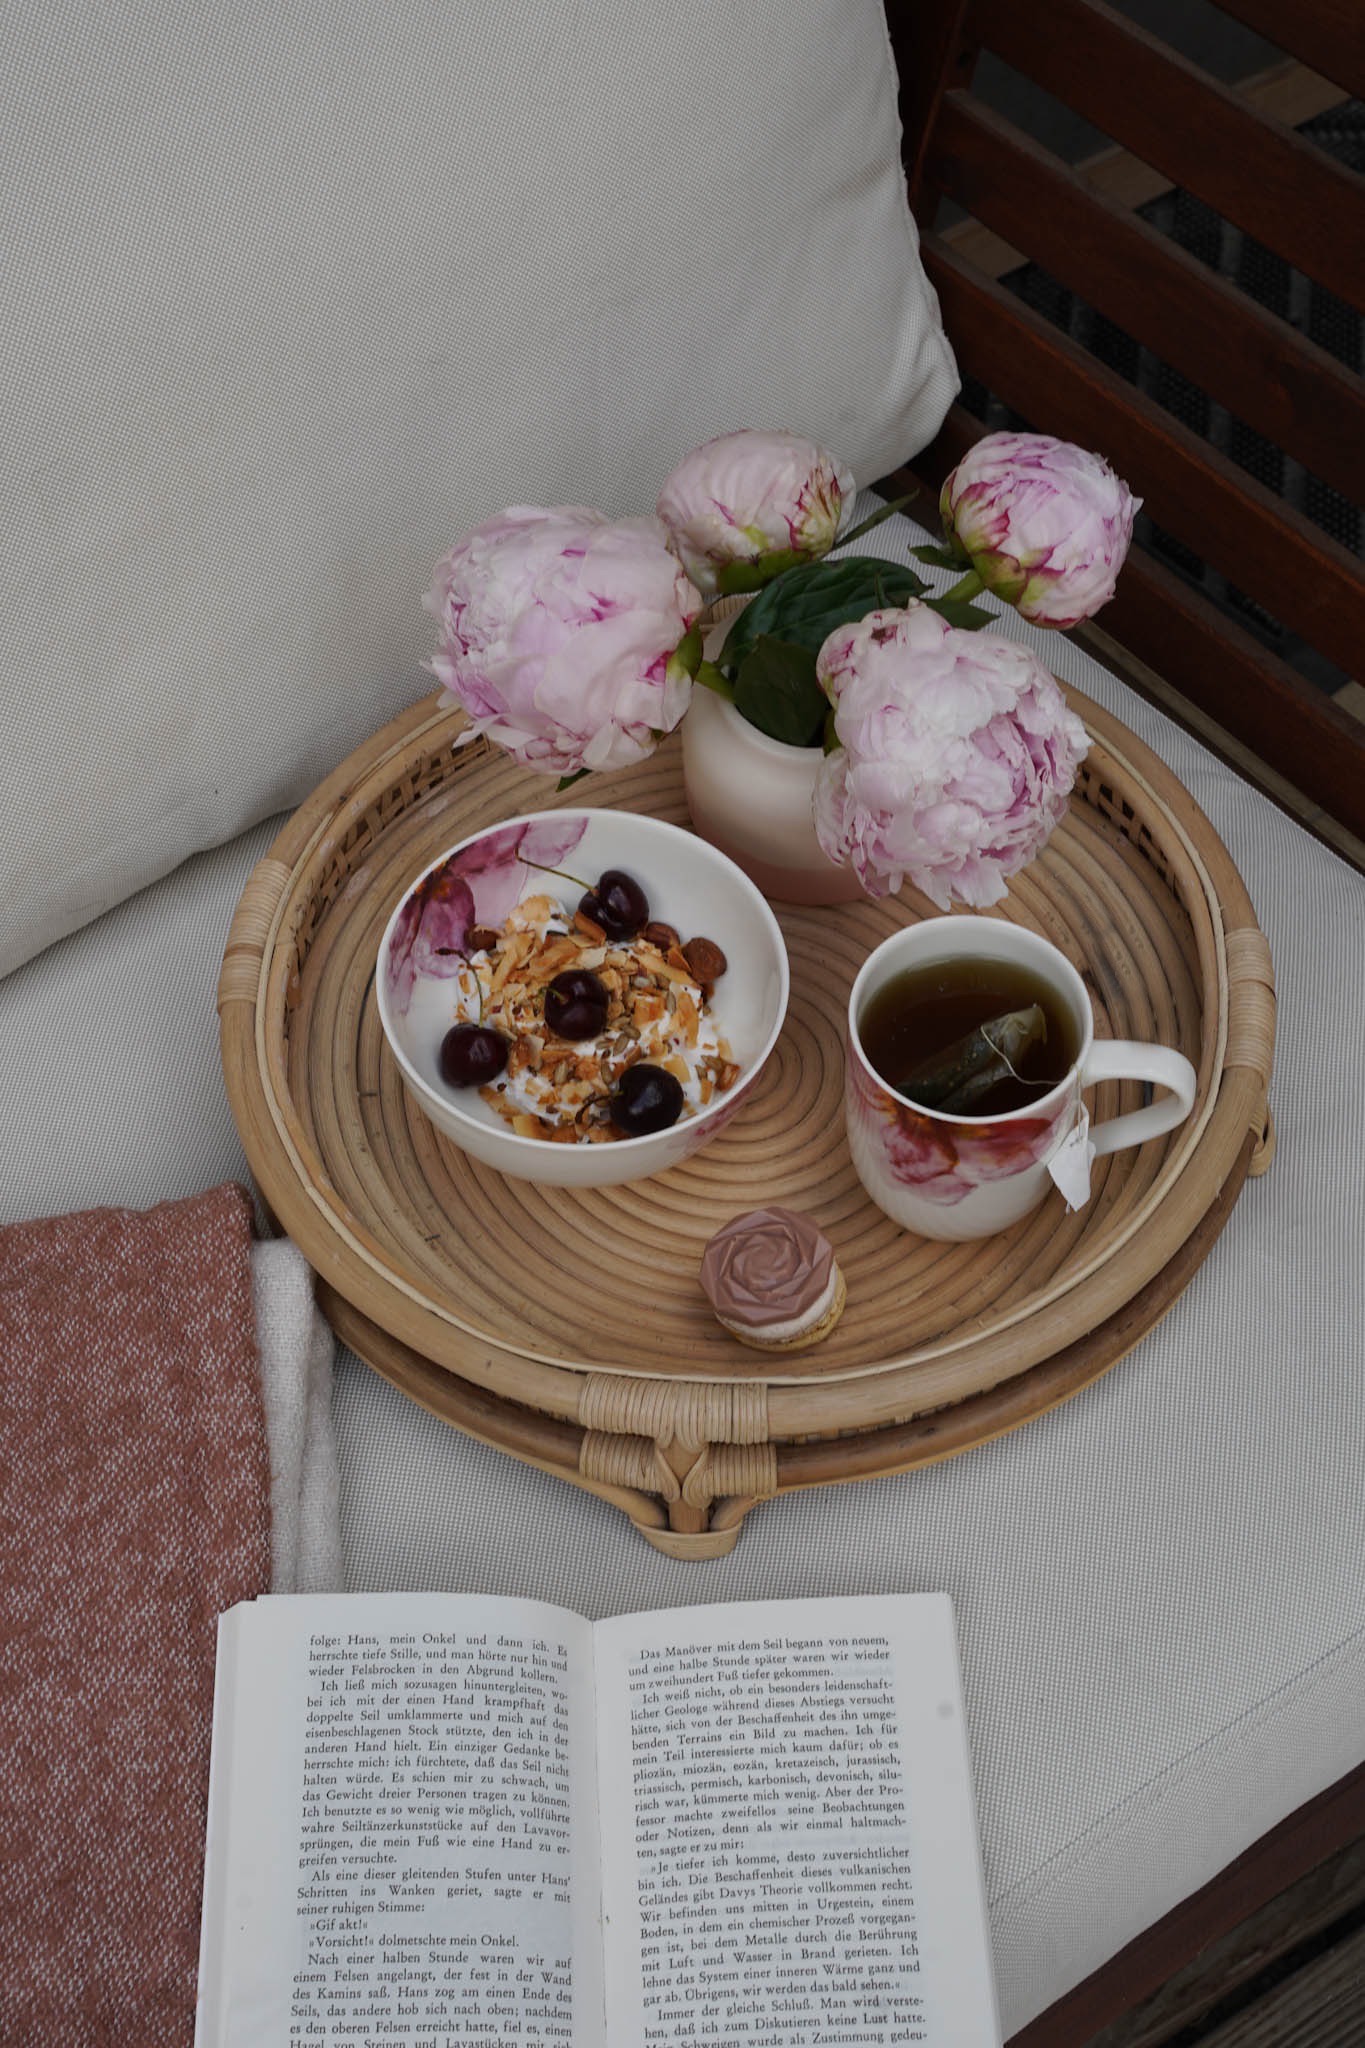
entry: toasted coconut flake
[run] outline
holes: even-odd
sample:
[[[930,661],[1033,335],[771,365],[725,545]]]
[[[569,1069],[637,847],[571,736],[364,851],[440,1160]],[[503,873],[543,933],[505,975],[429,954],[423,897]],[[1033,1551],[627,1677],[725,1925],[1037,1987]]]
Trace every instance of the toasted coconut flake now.
[[[680,964],[670,959],[664,962],[659,971],[660,978],[665,978],[671,982],[683,984],[696,988],[698,985],[684,961]],[[681,955],[677,957],[681,962]]]
[[[534,960],[529,963],[530,973],[537,982],[547,982],[569,967],[581,964],[583,956],[577,943],[572,936],[566,936],[545,946]]]

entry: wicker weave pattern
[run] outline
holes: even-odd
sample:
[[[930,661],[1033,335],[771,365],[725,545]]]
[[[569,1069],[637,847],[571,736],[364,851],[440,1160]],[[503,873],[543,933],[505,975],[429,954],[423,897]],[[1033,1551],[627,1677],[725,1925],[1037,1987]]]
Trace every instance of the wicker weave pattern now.
[[[1170,1137],[1098,1162],[1091,1204],[1067,1217],[1058,1198],[986,1245],[943,1246],[904,1236],[864,1198],[842,1136],[842,1038],[848,986],[871,944],[930,908],[918,899],[781,913],[793,967],[793,1004],[781,1042],[740,1117],[694,1160],[650,1182],[575,1194],[508,1181],[466,1160],[411,1105],[382,1041],[371,985],[378,940],[392,904],[430,858],[484,824],[554,802],[545,785],[481,743],[459,746],[460,719],[428,699],[346,762],[295,817],[252,877],[232,926],[219,994],[228,1094],[263,1195],[320,1273],[330,1314],[361,1354],[448,1418],[612,1498],[654,1539],[732,1537],[747,1505],[787,1485],[889,1469],[949,1454],[1038,1412],[1114,1362],[1172,1301],[1213,1238],[1265,1136],[1275,1006],[1269,953],[1235,868],[1198,809],[1156,757],[1098,708],[1076,697],[1094,738],[1066,824],[998,912],[1043,933],[1075,962],[1091,994],[1100,1035],[1157,1039],[1186,1051],[1200,1079],[1194,1115]],[[818,1348],[760,1359],[712,1320],[695,1281],[702,1243],[727,1216],[762,1199],[809,1210],[833,1238],[849,1288],[843,1321]],[[675,743],[626,776],[600,779],[593,800],[686,822]],[[1099,1088],[1091,1114],[1102,1118],[1139,1105],[1138,1083]]]

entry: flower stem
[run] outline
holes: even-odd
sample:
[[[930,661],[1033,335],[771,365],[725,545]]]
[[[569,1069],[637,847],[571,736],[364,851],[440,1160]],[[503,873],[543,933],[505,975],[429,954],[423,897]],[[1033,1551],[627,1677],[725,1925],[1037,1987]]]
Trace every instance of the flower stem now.
[[[733,704],[735,695],[734,688],[719,668],[710,661],[702,660],[698,667],[695,678],[696,682],[708,688]]]
[[[970,600],[985,588],[983,578],[974,569],[965,574],[950,590],[939,594],[949,600]]]
[[[866,534],[912,502],[919,492],[913,491],[888,502],[875,513],[846,533],[839,536],[835,545],[842,548]]]

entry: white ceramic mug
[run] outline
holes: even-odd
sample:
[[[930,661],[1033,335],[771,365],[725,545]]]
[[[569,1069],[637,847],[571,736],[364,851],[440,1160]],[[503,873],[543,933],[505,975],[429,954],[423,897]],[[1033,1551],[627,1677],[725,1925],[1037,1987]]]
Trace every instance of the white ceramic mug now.
[[[1076,1161],[1083,1184],[1089,1158],[1157,1137],[1184,1120],[1194,1105],[1197,1077],[1188,1059],[1172,1048],[1134,1041],[1095,1040],[1090,998],[1077,971],[1054,946],[1034,934],[1002,920],[950,915],[905,928],[871,952],[853,984],[848,1011],[845,1103],[848,1138],[856,1170],[870,1198],[899,1225],[927,1238],[966,1240],[1003,1230],[1035,1208],[1050,1188],[1063,1146],[1087,1144],[1082,1092],[1103,1080],[1130,1078],[1149,1081],[1170,1092],[1146,1107],[1104,1122],[1088,1132],[1089,1153]],[[1079,1053],[1067,1073],[1037,1102],[1005,1114],[974,1118],[923,1108],[887,1086],[863,1053],[858,1027],[871,999],[898,973],[954,958],[990,959],[1015,964],[1039,975],[1070,1015]]]

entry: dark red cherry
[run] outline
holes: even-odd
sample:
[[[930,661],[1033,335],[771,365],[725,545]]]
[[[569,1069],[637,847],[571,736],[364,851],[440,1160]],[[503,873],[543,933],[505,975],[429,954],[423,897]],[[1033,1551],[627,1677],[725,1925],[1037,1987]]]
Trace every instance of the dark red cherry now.
[[[502,1072],[507,1063],[509,1047],[507,1039],[491,1027],[465,1022],[455,1025],[445,1036],[440,1047],[439,1066],[442,1077],[450,1086],[457,1088],[485,1085]]]
[[[611,1120],[628,1137],[647,1135],[667,1129],[678,1120],[684,1105],[683,1087],[671,1072],[646,1062],[636,1062],[624,1072],[610,1101]]]
[[[612,869],[602,873],[590,895],[597,907],[586,911],[610,938],[619,940],[634,937],[650,919],[649,899],[640,884],[624,871]]]
[[[597,975],[586,969],[569,969],[556,976],[548,985],[545,996],[545,1020],[550,1029],[563,1039],[582,1040],[598,1035],[605,1025],[609,1002],[608,991]]]

